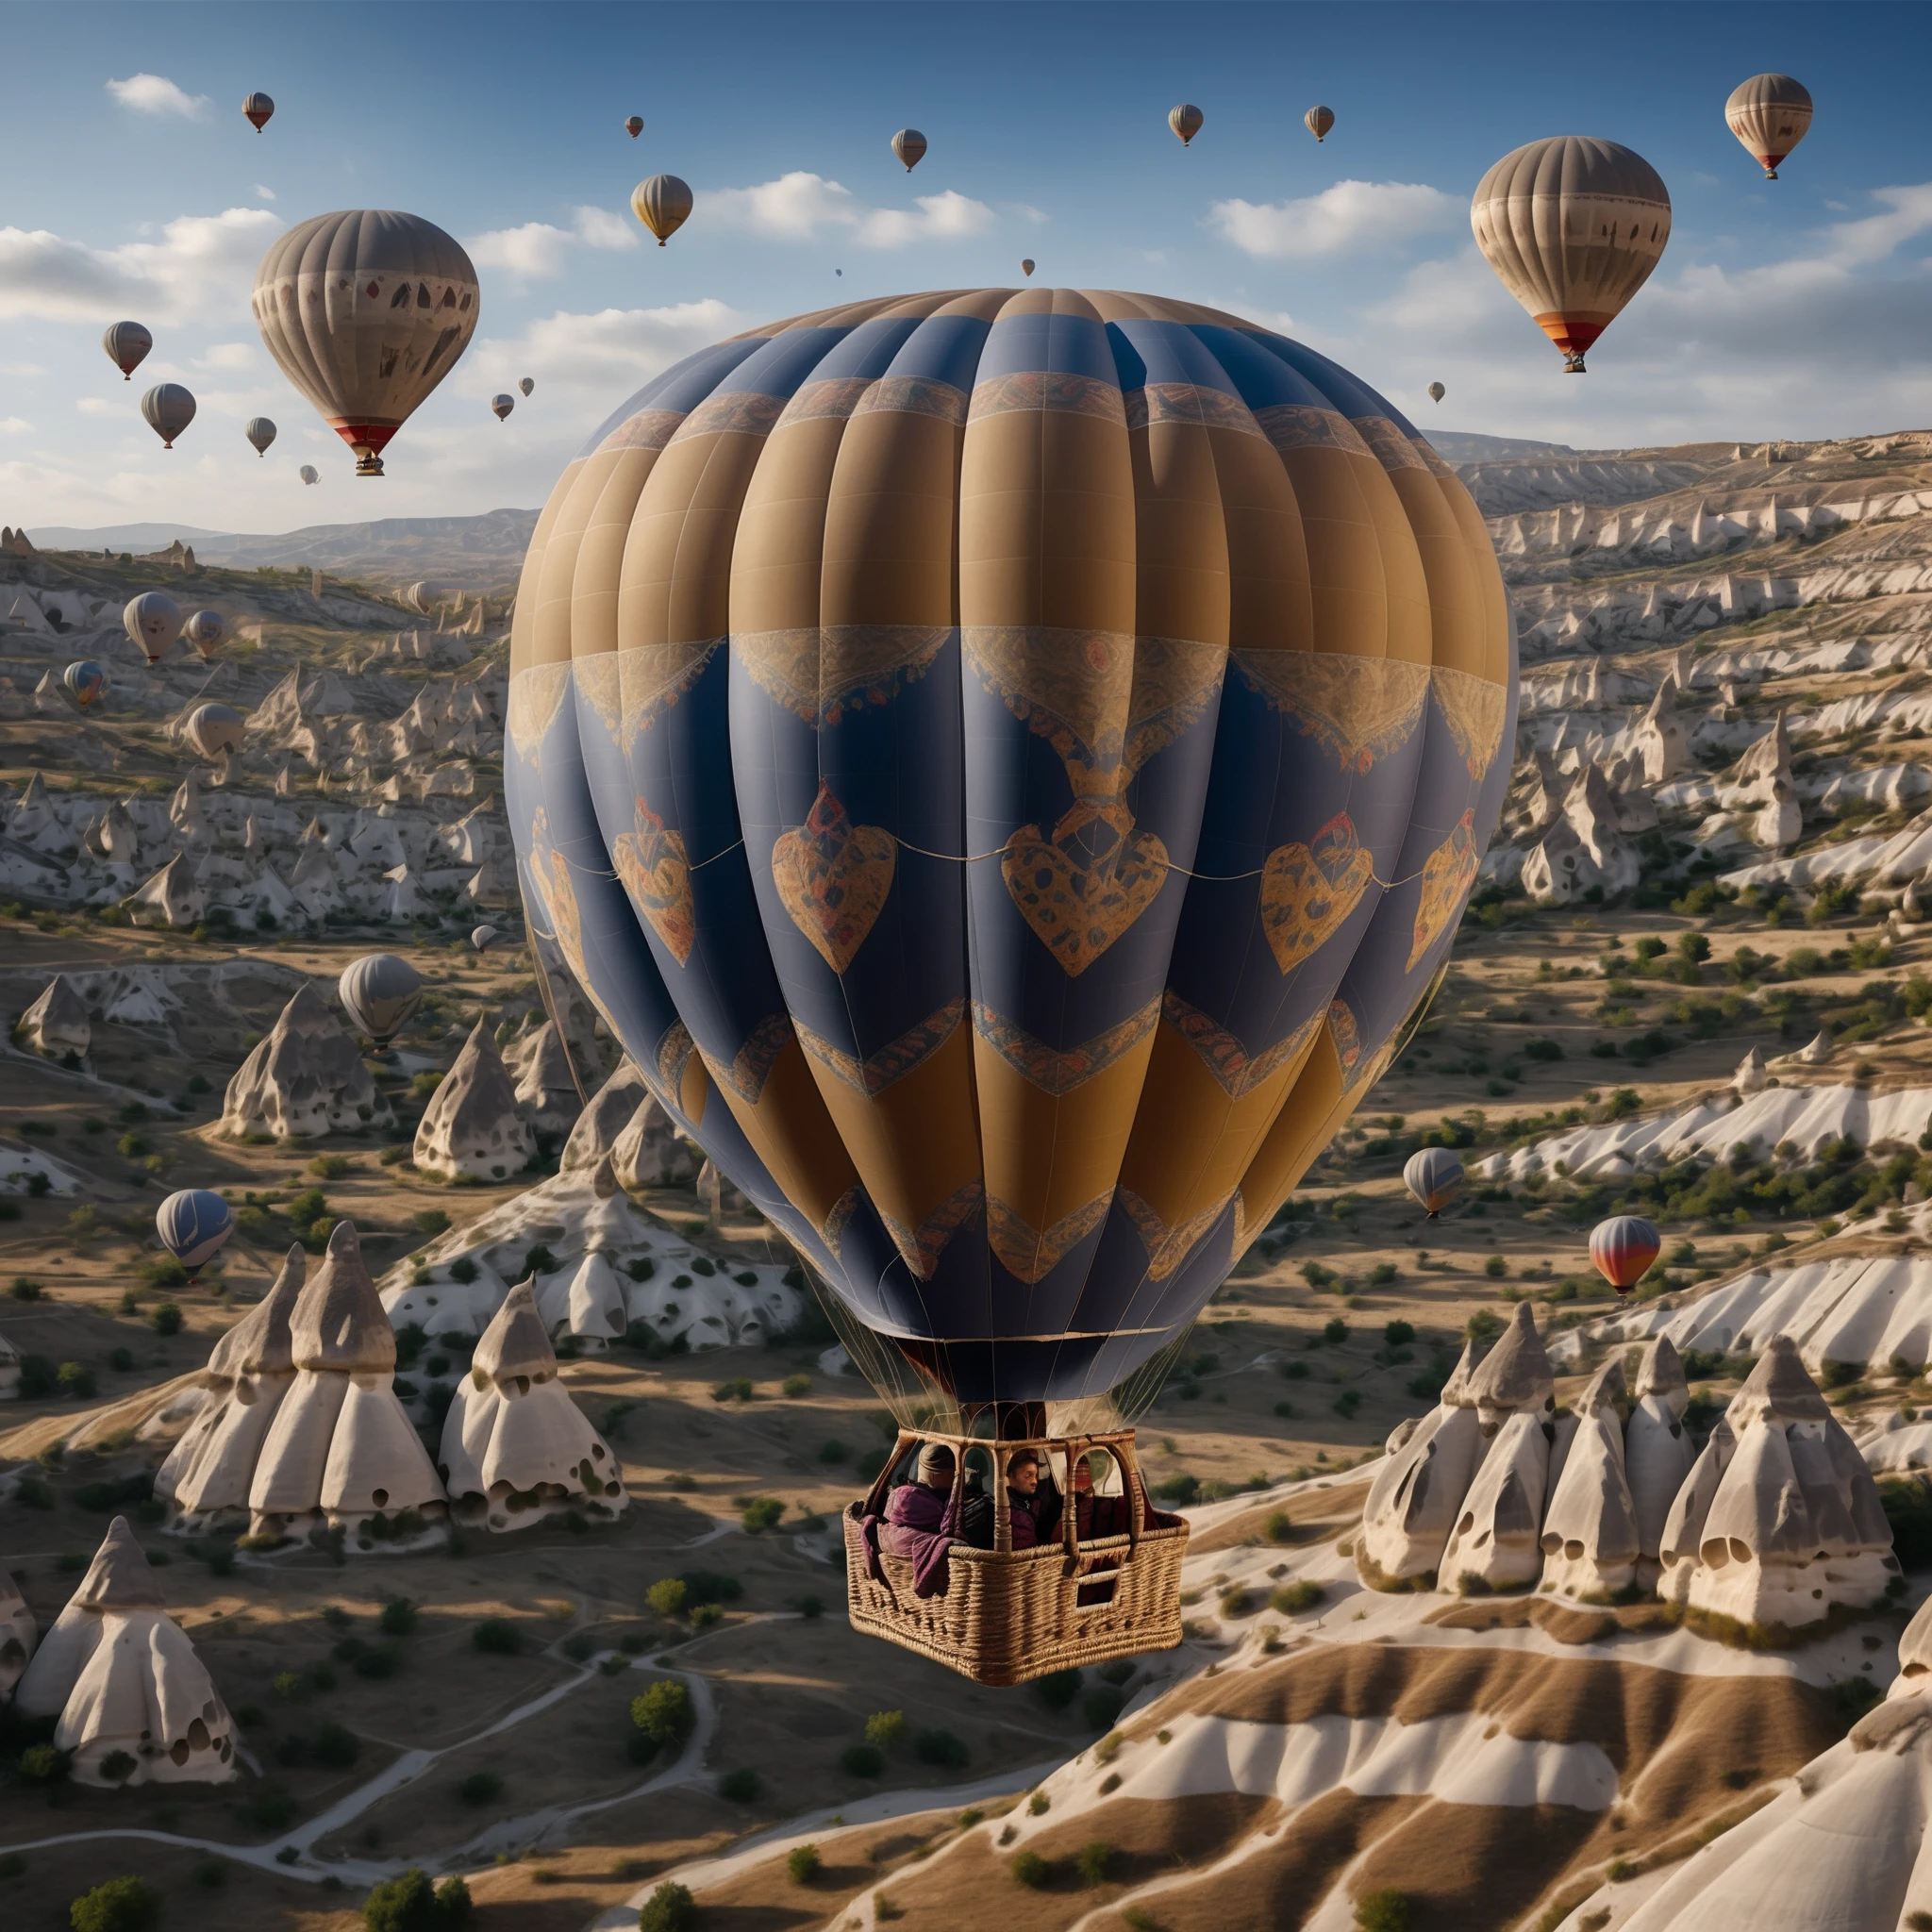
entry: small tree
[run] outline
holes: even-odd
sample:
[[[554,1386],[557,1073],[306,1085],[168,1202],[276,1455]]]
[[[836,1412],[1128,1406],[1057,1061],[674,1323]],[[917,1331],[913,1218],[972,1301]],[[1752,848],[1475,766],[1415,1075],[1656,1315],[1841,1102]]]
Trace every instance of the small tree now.
[[[682,1885],[667,1881],[656,1889],[641,1909],[639,1919],[640,1932],[697,1932],[698,1911],[691,1890]]]
[[[147,1932],[158,1923],[163,1900],[159,1890],[140,1877],[123,1876],[106,1882],[72,1901],[68,1913],[73,1932]]]
[[[1037,1890],[1045,1888],[1051,1874],[1051,1869],[1046,1860],[1038,1853],[1028,1850],[1017,1854],[1010,1862],[1009,1870],[1014,1879],[1022,1885]]]
[[[695,1727],[696,1714],[689,1690],[681,1681],[662,1678],[632,1700],[629,1712],[635,1727],[657,1745],[681,1751]]]
[[[1410,1924],[1409,1902],[1405,1894],[1393,1889],[1382,1889],[1363,1896],[1356,1902],[1355,1920],[1359,1932],[1407,1932]]]
[[[646,1593],[647,1604],[656,1614],[665,1617],[675,1617],[685,1612],[689,1593],[687,1586],[681,1578],[674,1576],[661,1578],[652,1584]]]
[[[411,1868],[397,1877],[376,1885],[363,1903],[363,1921],[368,1932],[437,1932],[436,1898],[429,1877],[419,1868]]]
[[[1076,1864],[1082,1882],[1089,1887],[1098,1886],[1105,1882],[1109,1865],[1115,1855],[1115,1847],[1106,1840],[1093,1840],[1083,1846],[1077,1854]]]
[[[876,1711],[868,1718],[865,1728],[866,1741],[882,1749],[893,1747],[905,1740],[908,1730],[908,1720],[902,1710]]]
[[[787,1857],[788,1874],[793,1883],[803,1885],[810,1883],[822,1870],[822,1861],[817,1846],[811,1842],[793,1847]]]

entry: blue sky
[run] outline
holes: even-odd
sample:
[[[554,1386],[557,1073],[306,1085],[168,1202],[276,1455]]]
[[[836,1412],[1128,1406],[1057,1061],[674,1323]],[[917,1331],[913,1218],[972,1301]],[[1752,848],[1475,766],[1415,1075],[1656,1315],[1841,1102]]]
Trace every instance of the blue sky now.
[[[8,8],[8,161],[0,193],[0,522],[90,525],[145,519],[235,529],[539,504],[582,434],[649,375],[722,334],[857,294],[1018,281],[1021,256],[1038,259],[1037,282],[1142,289],[1224,306],[1280,326],[1335,356],[1428,424],[1603,447],[1707,437],[1831,434],[1932,423],[1932,129],[1923,105],[1932,19],[1924,7],[1796,6],[886,6],[64,5]],[[483,275],[483,324],[465,361],[396,439],[384,483],[356,481],[348,454],[281,378],[257,339],[246,301],[256,261],[284,225],[349,206],[403,207],[466,242]],[[1638,148],[1671,186],[1674,232],[1660,269],[1575,378],[1491,277],[1470,241],[1467,197],[1488,164],[1520,142],[1555,132],[1599,134]],[[1729,89],[1766,68],[1797,74],[1818,101],[1818,122],[1775,185],[1766,182],[1722,122]],[[626,208],[631,186],[660,169],[691,182],[697,210],[667,249],[653,248]],[[202,414],[171,455],[138,418],[143,383],[172,376],[195,390]],[[125,314],[149,324],[157,349],[126,386],[97,346],[101,327]],[[1208,117],[1188,151],[1167,130],[1166,108],[1185,97]],[[249,414],[272,415],[282,438],[259,463],[240,436]],[[887,144],[908,123],[932,143],[909,178]],[[527,374],[538,391],[500,426],[486,400]],[[258,137],[239,112],[252,87],[275,96],[276,116]],[[1338,117],[1320,147],[1300,124],[1316,100]]]

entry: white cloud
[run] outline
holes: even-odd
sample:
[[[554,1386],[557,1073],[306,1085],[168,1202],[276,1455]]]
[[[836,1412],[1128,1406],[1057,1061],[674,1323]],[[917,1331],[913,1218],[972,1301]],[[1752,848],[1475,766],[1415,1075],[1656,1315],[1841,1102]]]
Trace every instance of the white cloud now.
[[[641,245],[641,225],[603,208],[591,206],[578,206],[574,212],[574,225],[577,238],[584,245],[603,251],[619,252],[634,249]]]
[[[915,199],[914,209],[868,208],[840,183],[802,169],[753,187],[714,190],[701,197],[707,219],[712,227],[808,243],[819,239],[822,230],[838,230],[864,248],[894,249],[925,242],[965,239],[990,233],[998,224],[991,208],[951,190]]]
[[[748,325],[750,319],[715,297],[668,307],[638,309],[608,308],[593,313],[558,311],[531,323],[520,337],[479,341],[461,366],[469,391],[487,394],[506,387],[526,373],[537,376],[541,395],[559,388],[580,391],[593,413],[575,429],[582,434],[629,391],[685,357]]]
[[[279,222],[268,210],[237,208],[215,216],[182,216],[163,225],[159,242],[143,241],[103,251],[46,231],[0,226],[0,318],[100,321],[124,310],[146,322],[178,320],[209,321],[243,314],[256,266]]]
[[[603,208],[581,205],[574,212],[574,226],[569,230],[543,222],[530,222],[514,228],[486,232],[468,240],[465,245],[478,268],[502,270],[520,284],[530,280],[554,278],[565,273],[569,250],[576,244],[609,253],[638,247],[638,233],[619,217]]]
[[[75,406],[78,412],[93,416],[112,416],[120,413],[119,406],[106,398],[94,396],[84,396],[76,399]]]
[[[206,370],[234,370],[255,368],[258,359],[254,345],[244,341],[213,344],[196,361],[195,367]]]
[[[266,202],[275,202],[277,197],[272,189],[263,184],[258,183],[254,185],[254,192],[258,199]]]
[[[25,419],[17,416],[0,417],[0,435],[15,435],[31,433],[33,425]]]
[[[1343,179],[1309,198],[1257,205],[1239,198],[1214,203],[1208,222],[1227,241],[1252,257],[1281,260],[1311,259],[1389,249],[1427,235],[1446,231],[1467,220],[1462,201],[1425,184]]]
[[[105,87],[122,106],[137,112],[152,115],[171,115],[192,120],[204,119],[210,104],[208,95],[189,95],[172,80],[157,75],[139,73],[125,79],[109,79]]]

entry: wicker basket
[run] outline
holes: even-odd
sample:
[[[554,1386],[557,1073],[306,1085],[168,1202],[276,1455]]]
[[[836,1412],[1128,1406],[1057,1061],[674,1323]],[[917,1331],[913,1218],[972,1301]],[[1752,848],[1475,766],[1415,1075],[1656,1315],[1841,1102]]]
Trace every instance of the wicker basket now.
[[[867,1498],[850,1505],[843,1517],[850,1620],[854,1627],[926,1656],[984,1685],[1007,1688],[1056,1672],[1176,1645],[1181,1641],[1180,1573],[1190,1533],[1186,1523],[1152,1517],[1130,1431],[1066,1439],[994,1440],[903,1432]],[[915,1597],[912,1561],[881,1549],[882,1582],[871,1576],[862,1520],[882,1507],[890,1477],[910,1445],[944,1442],[954,1448],[958,1488],[963,1491],[967,1449],[991,1452],[997,1499],[1008,1458],[1022,1447],[1064,1455],[1071,1463],[1090,1449],[1107,1449],[1122,1466],[1133,1526],[1129,1533],[1081,1542],[1069,1496],[1058,1541],[1019,1552],[1011,1551],[1009,1514],[996,1504],[993,1512],[997,1547],[988,1551],[955,1541],[948,1557],[949,1583],[944,1595]]]

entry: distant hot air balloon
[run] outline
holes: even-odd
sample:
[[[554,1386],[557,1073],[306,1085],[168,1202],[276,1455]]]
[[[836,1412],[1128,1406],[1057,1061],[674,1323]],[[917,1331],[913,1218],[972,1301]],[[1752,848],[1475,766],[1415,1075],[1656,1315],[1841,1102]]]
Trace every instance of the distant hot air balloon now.
[[[1444,385],[1438,381],[1432,381],[1427,386],[1426,392],[1433,402],[1440,403],[1446,392]]]
[[[178,606],[164,592],[150,590],[132,598],[124,609],[124,625],[130,639],[142,648],[151,664],[157,662],[178,634],[182,617]]]
[[[1761,163],[1766,179],[1778,179],[1777,165],[1803,141],[1813,118],[1813,101],[1803,84],[1787,75],[1768,73],[1749,78],[1733,91],[1725,105],[1725,120],[1734,136]]]
[[[141,401],[142,413],[151,427],[163,439],[164,448],[172,450],[174,440],[191,425],[196,413],[196,401],[191,391],[178,383],[165,382],[148,391]]]
[[[460,244],[435,225],[412,214],[385,210],[346,210],[312,217],[278,237],[258,267],[252,300],[255,315],[265,343],[283,373],[358,455],[358,475],[383,475],[382,451],[401,425],[449,373],[474,336],[480,311],[475,270]]]
[[[204,659],[209,657],[227,633],[228,625],[220,612],[204,608],[192,613],[182,627],[181,633]]]
[[[302,484],[309,486],[317,484],[320,479],[320,473],[314,466],[305,464],[297,471]]]
[[[131,380],[131,373],[151,352],[153,339],[149,329],[137,322],[122,321],[109,325],[103,335],[103,347],[116,366],[123,372],[125,380]]]
[[[642,132],[644,122],[641,116],[633,114],[625,118],[624,125],[628,135],[634,140]]]
[[[418,973],[408,961],[393,954],[371,954],[352,961],[340,977],[338,990],[343,1008],[358,1031],[369,1037],[377,1052],[386,1052],[391,1041],[408,1021],[422,999],[425,988]]]
[[[1464,1164],[1451,1149],[1434,1145],[1421,1149],[1409,1158],[1403,1170],[1403,1181],[1409,1191],[1426,1210],[1427,1218],[1434,1221],[1462,1188],[1465,1175]]]
[[[694,206],[691,188],[679,177],[666,173],[648,177],[634,189],[630,202],[635,214],[655,235],[660,247],[688,219]]]
[[[1173,131],[1187,147],[1205,123],[1205,115],[1199,108],[1191,104],[1182,103],[1171,108],[1167,119]]]
[[[1629,1293],[1658,1257],[1661,1242],[1657,1228],[1647,1220],[1633,1215],[1620,1215],[1602,1222],[1592,1231],[1590,1241],[1590,1259],[1621,1296]]]
[[[192,1277],[228,1240],[235,1226],[231,1208],[220,1194],[205,1190],[181,1190],[168,1195],[158,1206],[154,1222],[161,1244]]]
[[[1617,143],[1590,137],[1553,137],[1526,144],[1500,159],[1486,173],[1473,198],[1471,220],[1476,242],[1504,285],[1563,353],[1567,373],[1585,373],[1584,355],[1651,275],[1670,237],[1672,214],[1668,191],[1645,159]]]
[[[532,394],[535,387],[534,378],[526,375],[520,379],[518,386],[523,395],[526,398]]]
[[[103,666],[92,660],[78,660],[67,666],[62,676],[63,685],[82,711],[86,712],[106,696],[109,689],[108,674]]]
[[[1021,265],[1024,275],[1030,278],[1034,273],[1036,264],[1032,258],[1022,258]]]
[[[470,936],[470,941],[478,955],[486,953],[490,945],[497,936],[497,930],[494,926],[485,924],[474,928]]]
[[[251,124],[258,134],[275,111],[275,105],[271,97],[261,92],[253,92],[245,97],[242,109],[244,116]]]
[[[266,450],[275,440],[277,433],[276,425],[273,421],[264,417],[250,418],[244,428],[244,436],[259,456],[265,456]]]
[[[499,393],[492,398],[490,406],[499,421],[507,419],[514,408],[514,399],[509,393]]]
[[[1331,109],[1324,106],[1317,105],[1306,111],[1304,118],[1305,125],[1320,143],[1325,140],[1325,136],[1335,124],[1335,117]]]
[[[208,703],[195,708],[185,722],[184,730],[191,743],[203,758],[213,759],[224,754],[241,751],[245,739],[246,720],[240,711],[225,704]]]
[[[926,153],[928,144],[925,137],[916,129],[903,128],[893,136],[891,142],[891,149],[909,174]]]

